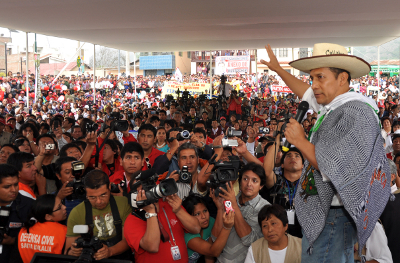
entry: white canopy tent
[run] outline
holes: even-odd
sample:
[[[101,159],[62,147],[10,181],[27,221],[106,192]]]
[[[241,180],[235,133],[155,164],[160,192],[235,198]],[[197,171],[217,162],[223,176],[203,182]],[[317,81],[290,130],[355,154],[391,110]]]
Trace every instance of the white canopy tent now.
[[[267,1],[263,0],[245,1],[234,0],[228,1],[213,1],[207,0],[196,2],[183,0],[167,1],[86,0],[34,0],[3,0],[2,5],[2,14],[0,18],[0,26],[30,32],[59,37],[67,38],[128,51],[183,51],[263,48],[268,42],[273,47],[312,47],[314,43],[323,42],[337,43],[346,46],[378,46],[400,36],[400,9],[399,2],[395,0],[374,1],[370,0],[359,1],[349,0],[324,1],[306,0]]]

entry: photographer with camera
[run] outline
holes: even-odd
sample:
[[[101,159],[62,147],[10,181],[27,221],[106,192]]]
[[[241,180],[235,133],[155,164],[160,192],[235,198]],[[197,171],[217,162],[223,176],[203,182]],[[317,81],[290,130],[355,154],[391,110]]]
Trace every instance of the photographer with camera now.
[[[121,193],[126,197],[130,191],[130,183],[132,175],[142,170],[142,166],[144,157],[144,152],[142,148],[139,143],[135,142],[129,142],[123,146],[120,156],[120,163],[123,168],[124,169],[116,172],[109,178],[111,183],[113,183],[119,189],[119,193]],[[113,195],[115,193],[112,191]]]
[[[84,182],[87,200],[76,206],[71,212],[68,218],[67,228],[68,226],[65,249],[67,255],[80,256],[83,248],[78,248],[76,241],[80,235],[73,233],[74,225],[89,225],[93,230],[93,236],[98,238],[103,242],[103,247],[94,253],[93,258],[99,260],[106,258],[111,258],[126,259],[131,257],[127,251],[129,248],[122,232],[123,227],[126,219],[131,212],[131,208],[129,205],[126,197],[112,196],[110,192],[110,184],[109,177],[102,171],[94,170],[85,175]]]
[[[10,262],[14,257],[19,258],[18,251],[15,246],[19,232],[24,223],[28,218],[34,200],[19,193],[19,173],[14,166],[7,164],[0,164],[0,246],[2,253],[0,253],[0,262]]]
[[[224,249],[218,258],[218,262],[227,262],[231,263],[240,262],[244,262],[246,256],[246,252],[251,244],[253,242],[262,237],[263,237],[261,229],[258,223],[258,212],[266,205],[270,203],[264,199],[258,194],[265,184],[266,180],[264,170],[262,166],[254,163],[249,163],[241,169],[239,173],[240,193],[236,195],[231,183],[232,182],[226,182],[226,190],[222,187],[218,188],[219,192],[219,196],[231,202],[231,207],[235,210],[234,226],[231,230],[228,240]],[[217,238],[220,234],[223,228],[223,221],[221,217],[216,219],[212,233],[212,240],[215,242]]]
[[[31,217],[26,221],[18,236],[18,250],[24,263],[29,263],[36,252],[43,253],[62,254],[65,241],[65,236],[67,231],[67,227],[59,223],[67,218],[66,208],[61,199],[51,194],[44,194],[46,195],[39,196],[33,204],[30,214]],[[34,238],[39,236],[40,238],[38,241]]]
[[[231,115],[235,115],[236,117],[236,119],[240,119],[242,112],[241,108],[242,100],[241,98],[237,96],[237,92],[236,90],[232,90],[231,94],[227,101],[228,105],[228,111],[227,113],[230,118]]]
[[[265,121],[268,117],[268,115],[266,112],[264,107],[263,106],[262,100],[255,100],[253,101],[258,103],[257,104],[253,103],[251,110],[251,115],[253,118],[253,122],[260,121],[258,120],[263,120],[264,125],[262,126],[265,126]]]
[[[178,189],[172,191],[164,192],[165,202],[163,197],[156,199],[159,195],[155,196],[151,193],[160,193],[155,190],[157,177],[153,181],[153,172],[150,170],[140,174],[136,177],[140,181],[132,180],[131,183],[132,195],[136,195],[135,200],[132,202],[137,204],[141,202],[148,205],[142,207],[143,211],[137,213],[144,214],[144,217],[136,213],[128,216],[124,230],[124,235],[129,246],[135,253],[135,263],[160,262],[168,263],[179,262],[188,262],[188,255],[184,236],[186,232],[194,234],[200,233],[201,228],[197,218],[188,214],[182,206],[182,200],[175,194],[170,194]],[[161,182],[165,182],[170,179]]]

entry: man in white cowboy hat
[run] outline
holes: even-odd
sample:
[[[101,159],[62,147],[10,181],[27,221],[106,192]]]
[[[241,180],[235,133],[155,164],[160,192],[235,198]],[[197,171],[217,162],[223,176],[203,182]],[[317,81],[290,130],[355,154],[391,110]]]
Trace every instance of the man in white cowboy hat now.
[[[304,128],[292,118],[285,129],[285,138],[301,151],[306,160],[295,198],[296,215],[302,227],[303,232],[302,249],[302,262],[312,263],[331,262],[354,262],[353,247],[357,237],[360,246],[363,248],[390,196],[390,170],[383,146],[384,142],[381,134],[376,104],[369,98],[351,91],[349,86],[351,78],[358,78],[370,73],[370,65],[360,58],[348,54],[346,48],[335,44],[321,43],[314,46],[312,57],[303,58],[290,62],[291,66],[304,72],[310,73],[311,87],[284,70],[279,64],[268,44],[267,50],[270,61],[260,61],[277,73],[295,94],[308,102],[311,108],[318,113],[318,118],[307,140],[304,136]]]

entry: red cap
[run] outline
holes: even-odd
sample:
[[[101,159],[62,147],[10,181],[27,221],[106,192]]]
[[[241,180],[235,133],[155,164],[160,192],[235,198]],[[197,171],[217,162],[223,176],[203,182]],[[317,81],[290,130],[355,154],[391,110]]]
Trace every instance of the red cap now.
[[[16,118],[14,117],[9,117],[8,119],[7,117],[7,122],[10,120],[16,120]]]
[[[19,104],[24,104],[25,102],[21,100],[20,99]]]
[[[11,124],[8,123],[4,125],[9,126],[13,131],[14,128],[15,127]]]
[[[99,123],[103,123],[105,122],[101,119],[100,119],[95,122]]]
[[[225,117],[221,117],[220,120],[226,120],[226,118]]]
[[[20,113],[22,114],[28,114],[24,111],[22,112]]]

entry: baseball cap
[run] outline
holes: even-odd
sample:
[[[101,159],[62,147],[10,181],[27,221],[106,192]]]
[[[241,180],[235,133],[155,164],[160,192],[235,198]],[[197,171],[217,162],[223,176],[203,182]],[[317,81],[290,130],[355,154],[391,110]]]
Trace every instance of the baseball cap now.
[[[10,120],[16,120],[16,118],[14,117],[9,117],[8,119],[7,117],[7,122]]]
[[[220,120],[226,120],[226,118],[225,117],[221,117]]]

